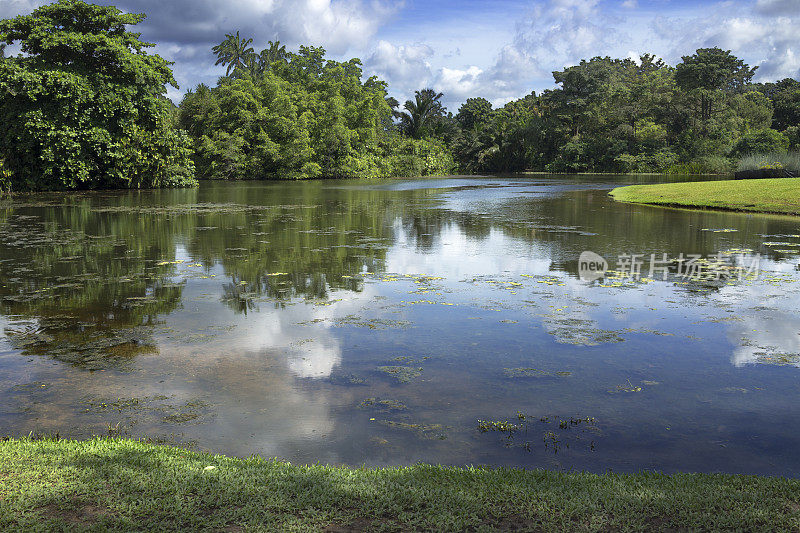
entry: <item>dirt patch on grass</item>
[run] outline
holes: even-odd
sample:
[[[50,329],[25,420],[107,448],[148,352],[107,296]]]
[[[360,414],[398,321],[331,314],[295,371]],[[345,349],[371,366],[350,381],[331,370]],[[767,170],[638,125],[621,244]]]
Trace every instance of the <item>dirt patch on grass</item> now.
[[[60,503],[52,503],[40,508],[39,511],[45,518],[61,520],[71,525],[75,525],[90,526],[105,518],[113,516],[110,510],[104,507],[88,502],[82,501],[77,498],[71,498],[68,502]]]
[[[385,525],[385,522],[372,518],[358,518],[345,525],[335,524],[329,525],[322,529],[323,533],[352,533],[378,530],[381,524]]]

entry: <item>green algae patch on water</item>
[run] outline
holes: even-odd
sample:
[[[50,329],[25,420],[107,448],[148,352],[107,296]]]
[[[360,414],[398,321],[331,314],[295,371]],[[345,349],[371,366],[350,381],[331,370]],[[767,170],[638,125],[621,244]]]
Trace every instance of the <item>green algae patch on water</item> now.
[[[423,367],[392,366],[378,366],[377,370],[390,376],[398,383],[404,384],[413,381],[421,375],[423,371]]]
[[[367,398],[359,404],[359,408],[372,409],[383,412],[392,411],[403,411],[408,410],[408,406],[397,400],[373,398]]]
[[[565,378],[571,376],[573,372],[567,371],[558,371],[554,372],[531,368],[519,367],[521,368],[504,368],[503,371],[504,375],[509,378]]]

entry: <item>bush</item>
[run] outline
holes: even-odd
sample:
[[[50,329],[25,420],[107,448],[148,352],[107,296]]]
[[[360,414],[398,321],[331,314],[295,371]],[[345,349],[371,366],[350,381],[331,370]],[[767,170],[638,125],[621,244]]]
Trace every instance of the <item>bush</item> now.
[[[696,174],[722,174],[731,173],[734,169],[733,163],[727,158],[719,156],[707,156],[700,158],[696,161],[689,163],[677,163],[670,166],[665,173],[670,174],[683,175]]]
[[[774,169],[784,169],[795,172],[800,172],[800,153],[794,152],[790,153],[777,153],[753,154],[743,157],[739,162],[737,169],[739,171]]]
[[[786,153],[789,146],[789,139],[783,133],[770,129],[764,129],[746,133],[734,146],[731,153],[732,157],[741,157],[748,154],[769,153]]]
[[[10,194],[12,189],[12,185],[11,174],[10,170],[6,166],[4,160],[0,159],[0,197],[2,197]]]

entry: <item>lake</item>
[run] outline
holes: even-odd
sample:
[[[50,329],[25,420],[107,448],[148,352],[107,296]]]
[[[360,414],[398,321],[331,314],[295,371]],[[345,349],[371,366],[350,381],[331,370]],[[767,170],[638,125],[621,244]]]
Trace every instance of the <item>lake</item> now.
[[[56,433],[70,437],[115,434],[240,456],[256,453],[295,462],[382,466],[427,462],[629,472],[641,470],[723,472],[797,476],[800,472],[800,271],[800,218],[670,209],[614,203],[606,193],[629,177],[511,176],[406,180],[202,183],[198,189],[33,195],[0,206],[0,434]],[[610,271],[591,280],[578,259],[587,250],[607,260]]]

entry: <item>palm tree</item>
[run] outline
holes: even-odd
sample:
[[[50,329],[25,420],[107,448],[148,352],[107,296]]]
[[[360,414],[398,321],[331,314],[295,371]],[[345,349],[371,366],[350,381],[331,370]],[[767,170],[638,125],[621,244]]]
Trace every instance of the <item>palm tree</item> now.
[[[398,110],[399,102],[396,98],[390,96],[385,98],[386,103],[391,108],[392,118],[399,119],[403,116],[403,112]]]
[[[260,52],[257,59],[257,64],[259,72],[265,72],[270,69],[271,64],[277,61],[285,60],[288,55],[286,47],[281,45],[279,41],[268,41],[268,47]]]
[[[440,100],[443,96],[443,93],[437,93],[432,89],[428,88],[415,92],[415,99],[406,101],[404,106],[405,110],[401,116],[401,128],[410,136],[417,139],[430,134],[435,125],[435,122],[444,115],[445,109]]]
[[[230,75],[232,70],[235,74],[238,69],[247,69],[250,64],[252,64],[255,54],[253,49],[250,45],[254,39],[242,39],[238,31],[236,35],[226,34],[226,40],[212,49],[217,58],[215,65],[227,65],[226,75]]]

